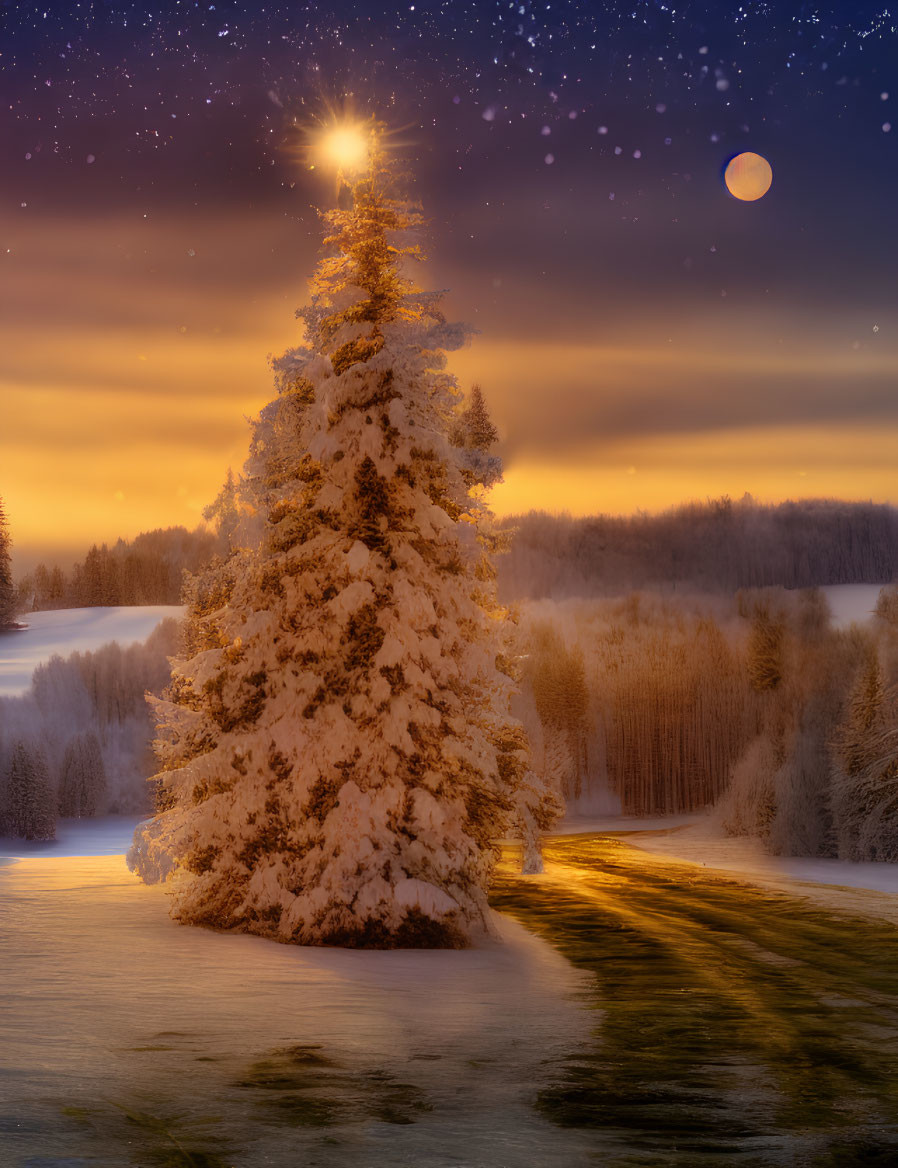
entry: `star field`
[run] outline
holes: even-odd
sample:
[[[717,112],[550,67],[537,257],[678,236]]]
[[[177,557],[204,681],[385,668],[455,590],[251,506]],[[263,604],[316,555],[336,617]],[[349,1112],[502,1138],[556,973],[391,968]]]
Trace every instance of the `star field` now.
[[[360,111],[372,109],[412,131],[416,146],[437,151],[463,171],[475,168],[483,155],[513,155],[516,167],[573,166],[586,156],[669,176],[704,153],[713,159],[752,135],[766,136],[785,124],[847,123],[865,139],[891,132],[890,71],[896,45],[896,22],[882,6],[773,4],[713,5],[486,2],[425,2],[360,13],[356,4],[267,5],[174,3],[146,4],[89,3],[5,6],[0,79],[7,109],[6,162],[20,173],[23,197],[33,185],[21,163],[49,157],[74,169],[99,164],[105,183],[116,182],[118,197],[175,186],[183,198],[191,185],[201,195],[204,179],[264,198],[277,183],[289,182],[284,146],[290,124],[349,96]],[[190,175],[175,160],[198,148],[203,152]]]

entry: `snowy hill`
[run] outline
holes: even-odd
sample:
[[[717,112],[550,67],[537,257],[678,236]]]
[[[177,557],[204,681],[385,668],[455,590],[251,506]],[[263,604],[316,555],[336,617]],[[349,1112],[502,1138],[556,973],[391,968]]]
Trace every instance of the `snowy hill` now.
[[[16,696],[28,691],[34,670],[55,655],[65,657],[76,651],[93,651],[114,640],[123,646],[144,641],[165,617],[181,618],[184,610],[181,606],[97,607],[36,612],[22,619],[28,624],[26,629],[0,634],[0,696]]]
[[[822,588],[831,609],[833,623],[836,627],[843,628],[853,623],[861,623],[870,619],[873,615],[879,595],[883,585],[879,584],[846,584],[826,586]]]

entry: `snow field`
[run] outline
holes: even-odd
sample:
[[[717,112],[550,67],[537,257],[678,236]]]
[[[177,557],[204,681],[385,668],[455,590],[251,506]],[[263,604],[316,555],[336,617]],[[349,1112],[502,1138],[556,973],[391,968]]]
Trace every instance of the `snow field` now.
[[[0,941],[4,958],[0,1115],[16,1116],[3,1135],[3,1164],[104,1168],[151,1161],[152,1142],[140,1152],[140,1130],[122,1120],[126,1110],[151,1119],[184,1146],[226,1148],[221,1164],[252,1168],[263,1165],[468,1166],[574,1168],[590,1163],[584,1136],[549,1126],[532,1108],[532,1095],[551,1073],[550,1064],[575,1048],[596,1018],[584,1015],[575,998],[585,979],[547,945],[504,918],[497,921],[504,943],[467,951],[355,951],[289,946],[254,937],[177,926],[169,919],[165,891],[129,875],[122,857],[48,857],[0,866]],[[309,1048],[328,1065],[314,1098],[337,1109],[338,1122],[325,1126],[285,1125],[270,1093],[247,1085],[254,1063],[293,1048]],[[366,1108],[370,1093],[414,1099],[406,1119],[378,1120]]]
[[[180,619],[184,611],[181,606],[98,607],[38,612],[20,618],[28,628],[0,634],[0,696],[19,696],[28,690],[34,670],[55,655],[66,657],[77,651],[93,651],[115,640],[122,646],[145,641],[166,616]]]
[[[878,597],[883,585],[877,584],[849,584],[825,586],[821,589],[828,601],[832,614],[833,626],[843,629],[853,623],[862,623],[872,618]]]

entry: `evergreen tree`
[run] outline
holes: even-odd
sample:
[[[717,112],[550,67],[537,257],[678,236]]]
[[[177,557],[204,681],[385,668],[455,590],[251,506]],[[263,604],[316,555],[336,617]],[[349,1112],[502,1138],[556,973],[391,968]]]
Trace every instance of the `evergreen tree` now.
[[[829,778],[830,762],[824,734],[814,718],[816,702],[802,717],[802,724],[787,742],[785,759],[774,776],[775,816],[771,826],[768,844],[773,854],[808,856],[832,856],[836,852],[833,827]]]
[[[836,756],[842,770],[849,776],[856,776],[875,760],[877,751],[873,741],[878,738],[884,728],[885,704],[885,690],[881,664],[875,643],[869,642],[865,648],[865,653],[848,696],[846,715],[836,734]]]
[[[716,807],[725,834],[735,836],[753,836],[768,841],[776,816],[776,796],[775,777],[782,763],[775,744],[768,735],[762,734],[754,738],[732,768],[729,787]]]
[[[10,549],[10,540],[1,497],[0,499],[0,629],[15,623],[17,595],[12,579]]]
[[[97,814],[106,791],[107,781],[99,740],[94,732],[78,734],[68,742],[63,760],[60,777],[58,808],[60,817],[88,817]]]
[[[312,280],[312,304],[302,312],[308,343],[274,362],[278,394],[257,420],[240,489],[242,523],[236,552],[191,583],[184,655],[174,661],[172,683],[158,712],[159,814],[136,834],[129,862],[148,882],[173,875],[174,914],[185,922],[240,929],[294,942],[388,947],[461,945],[487,925],[486,893],[495,843],[516,818],[533,832],[547,828],[556,805],[530,775],[524,733],[507,712],[513,682],[501,667],[503,621],[479,529],[484,510],[481,498],[472,496],[448,437],[459,398],[443,354],[463,341],[465,329],[445,322],[438,295],[420,292],[403,274],[402,264],[421,255],[409,234],[422,224],[421,215],[397,196],[397,179],[373,128],[368,169],[351,187],[351,207],[325,213],[327,254]]]
[[[898,628],[898,588],[893,584],[885,587],[880,590],[875,608],[875,616],[889,628]]]
[[[10,827],[13,835],[31,840],[47,840],[55,837],[56,815],[55,799],[50,783],[48,769],[43,753],[40,749],[19,741],[12,751],[7,787],[8,813]]]
[[[469,486],[478,485],[486,490],[502,480],[502,462],[492,451],[500,436],[490,418],[481,387],[476,384],[472,387],[469,403],[458,412],[450,428],[450,443],[459,450],[459,459],[465,479]]]
[[[488,412],[482,390],[479,384],[475,384],[472,388],[469,402],[462,415],[465,438],[461,445],[486,452],[492,449],[499,437],[497,429],[493,424]]]

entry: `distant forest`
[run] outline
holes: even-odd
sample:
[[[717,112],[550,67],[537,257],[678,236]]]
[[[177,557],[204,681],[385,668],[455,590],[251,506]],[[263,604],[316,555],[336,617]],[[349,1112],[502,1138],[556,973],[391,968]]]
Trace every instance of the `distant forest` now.
[[[731,593],[741,588],[784,587],[790,589],[849,583],[889,583],[898,576],[898,509],[885,504],[851,503],[828,499],[762,505],[747,496],[735,502],[728,498],[682,505],[658,515],[600,516],[578,519],[535,512],[503,521],[501,526],[513,532],[509,552],[498,560],[500,596],[505,600],[623,595],[632,589],[684,587],[690,590]]]
[[[180,603],[183,575],[185,571],[195,571],[209,561],[221,548],[221,541],[215,533],[199,528],[191,532],[182,526],[141,533],[131,541],[119,540],[110,548],[106,544],[92,546],[83,559],[67,571],[55,566],[40,564],[16,585],[19,612],[100,606],[175,605]]]
[[[163,621],[144,643],[123,647],[114,642],[92,652],[76,652],[64,659],[56,655],[36,668],[29,691],[19,697],[0,697],[0,834],[33,839],[53,839],[58,817],[81,818],[107,814],[138,814],[151,810],[152,793],[146,779],[155,769],[151,745],[153,722],[145,694],[160,694],[170,678],[169,657],[179,649],[179,623],[170,619]]]
[[[645,588],[730,593],[746,588],[783,587],[793,589],[848,583],[889,583],[898,577],[898,509],[886,504],[852,503],[826,499],[763,505],[746,496],[735,502],[727,498],[683,505],[657,515],[614,516],[602,515],[581,519],[535,512],[501,521],[500,527],[511,533],[508,552],[496,559],[502,600],[614,596]],[[184,570],[193,572],[226,549],[227,535],[175,527],[143,533],[131,541],[119,540],[111,547],[94,545],[70,571],[41,564],[16,584],[17,611],[112,605],[179,604]]]

